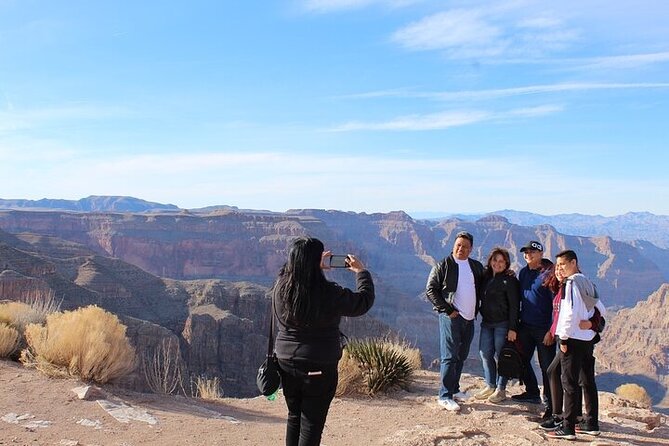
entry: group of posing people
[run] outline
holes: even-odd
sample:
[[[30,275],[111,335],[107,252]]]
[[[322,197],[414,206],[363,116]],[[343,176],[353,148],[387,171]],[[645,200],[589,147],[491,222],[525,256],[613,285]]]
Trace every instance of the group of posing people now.
[[[527,264],[516,276],[512,270],[509,252],[503,248],[492,249],[485,266],[470,257],[473,246],[473,236],[465,231],[457,233],[451,254],[433,267],[428,278],[426,294],[438,313],[440,336],[440,370],[441,384],[437,403],[447,410],[456,411],[467,397],[460,389],[459,381],[474,335],[474,322],[478,314],[482,315],[479,347],[486,385],[473,398],[499,403],[507,399],[506,390],[508,378],[497,374],[497,360],[505,342],[519,343],[525,365],[523,371],[524,392],[510,397],[515,401],[538,404],[544,403],[546,408],[539,424],[553,438],[576,439],[576,432],[599,435],[597,387],[595,381],[593,347],[599,339],[600,322],[605,310],[592,283],[580,272],[576,253],[572,249],[559,252],[554,263],[543,257],[544,247],[539,241],[531,241],[520,249]],[[531,363],[536,349],[543,383],[543,399]],[[581,398],[585,401],[585,411],[582,410]]]
[[[524,373],[525,392],[510,397],[521,402],[542,403],[538,383],[531,366],[531,359],[537,349],[543,380],[545,411],[541,424],[553,437],[575,439],[576,432],[598,435],[598,403],[594,372],[593,344],[599,339],[595,332],[596,313],[605,313],[593,285],[579,271],[576,254],[571,250],[557,253],[555,265],[543,256],[543,244],[533,240],[520,250],[527,264],[516,276],[510,269],[510,257],[507,249],[494,248],[485,266],[469,257],[473,246],[473,236],[465,231],[456,235],[452,253],[432,268],[428,279],[427,295],[439,317],[441,359],[439,405],[449,410],[460,410],[460,405],[455,401],[463,396],[458,385],[474,334],[474,321],[478,313],[482,314],[480,344],[486,387],[476,394],[476,399],[499,403],[506,399],[507,378],[498,375],[496,359],[506,340],[522,344],[525,362]],[[293,241],[288,257],[272,288],[272,315],[278,323],[275,351],[288,413],[286,435],[286,446],[319,445],[330,404],[335,394],[338,380],[337,365],[342,353],[340,322],[342,316],[361,316],[373,306],[375,295],[373,279],[361,261],[353,255],[346,256],[346,267],[357,277],[354,291],[326,279],[322,271],[329,268],[330,253],[319,239],[302,237]],[[585,412],[581,411],[581,397],[585,400]]]

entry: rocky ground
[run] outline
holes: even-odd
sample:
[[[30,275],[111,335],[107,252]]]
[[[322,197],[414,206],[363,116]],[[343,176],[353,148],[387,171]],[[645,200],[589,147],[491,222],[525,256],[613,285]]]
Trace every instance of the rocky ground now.
[[[283,445],[286,408],[280,393],[274,402],[264,398],[238,399],[227,398],[214,402],[179,397],[132,393],[108,385],[90,399],[82,400],[71,390],[83,384],[72,379],[50,379],[37,372],[8,361],[0,361],[0,445],[132,446],[147,445]],[[449,413],[436,405],[438,373],[419,371],[411,391],[401,391],[375,398],[355,397],[338,398],[333,402],[323,438],[323,445],[435,446],[448,445],[504,445],[567,444],[566,440],[547,440],[536,422],[541,410],[540,406],[515,404],[509,400],[499,405],[471,401],[464,404],[461,413]],[[574,444],[652,446],[669,444],[669,429],[664,416],[632,405],[611,394],[600,392],[602,435],[598,437],[580,436]],[[472,395],[482,385],[482,378],[468,375],[463,378],[463,389]],[[520,391],[517,387],[510,387],[510,395]]]

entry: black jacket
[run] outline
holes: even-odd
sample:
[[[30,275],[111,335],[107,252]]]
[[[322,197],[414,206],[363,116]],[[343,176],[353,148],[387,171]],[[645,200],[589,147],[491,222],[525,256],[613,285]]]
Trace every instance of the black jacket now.
[[[281,299],[274,293],[275,316],[278,322],[278,331],[275,344],[276,355],[279,359],[298,360],[307,360],[320,363],[337,363],[342,354],[339,325],[342,316],[360,316],[366,313],[373,305],[375,298],[374,286],[371,275],[367,270],[356,274],[356,291],[344,288],[333,282],[329,282],[324,296],[319,300],[324,310],[319,320],[310,321],[309,327],[299,327],[291,326],[287,321],[282,320],[283,308]]]
[[[494,276],[487,280],[484,289],[483,296],[481,300],[480,311],[483,323],[496,323],[508,321],[510,330],[516,331],[518,323],[520,303],[520,288],[518,278],[503,273]]]
[[[428,277],[426,289],[426,295],[436,311],[440,312],[444,312],[449,315],[455,310],[453,303],[457,286],[459,268],[452,254],[433,267]],[[477,261],[470,258],[468,260],[474,277],[477,303],[475,308],[477,313],[483,290],[483,265]]]

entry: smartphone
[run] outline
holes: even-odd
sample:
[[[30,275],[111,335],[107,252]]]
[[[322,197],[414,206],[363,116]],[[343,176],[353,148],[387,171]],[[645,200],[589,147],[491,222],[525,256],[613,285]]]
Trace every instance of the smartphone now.
[[[330,268],[347,268],[349,267],[348,260],[348,256],[346,255],[331,255],[330,258],[329,264]]]

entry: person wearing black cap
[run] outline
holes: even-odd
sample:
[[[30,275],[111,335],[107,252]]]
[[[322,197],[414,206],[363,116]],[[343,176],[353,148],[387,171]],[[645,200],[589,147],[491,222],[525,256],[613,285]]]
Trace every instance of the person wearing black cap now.
[[[470,258],[473,245],[473,237],[470,233],[463,231],[457,234],[451,254],[433,267],[428,278],[426,292],[428,298],[438,313],[440,333],[440,371],[441,383],[438,404],[449,411],[457,411],[461,409],[455,399],[463,396],[460,390],[459,383],[464,363],[467,357],[474,334],[474,320],[477,314],[483,288],[483,264]]]
[[[543,258],[544,248],[540,242],[532,240],[520,249],[527,264],[519,273],[519,279],[521,291],[521,299],[520,322],[518,329],[518,337],[523,349],[525,364],[523,380],[525,387],[525,392],[511,397],[513,400],[538,404],[542,402],[537,379],[531,366],[532,358],[536,349],[542,376],[544,403],[547,408],[542,418],[549,419],[552,415],[552,406],[549,382],[546,372],[556,354],[556,347],[550,331],[552,320],[552,305],[554,294],[544,284],[548,268],[552,265],[551,261]]]

